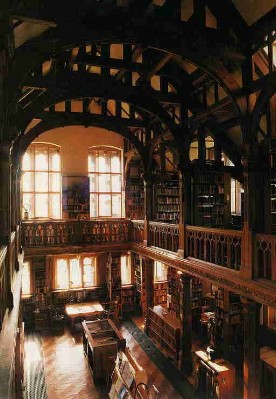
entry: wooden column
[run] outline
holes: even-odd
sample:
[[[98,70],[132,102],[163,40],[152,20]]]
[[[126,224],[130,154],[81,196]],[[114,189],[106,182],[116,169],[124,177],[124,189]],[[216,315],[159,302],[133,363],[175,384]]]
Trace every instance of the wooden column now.
[[[261,305],[256,302],[246,298],[242,299],[244,306],[244,355],[243,378],[244,387],[243,398],[246,399],[260,399],[260,355],[259,332],[260,313],[260,309]]]
[[[145,281],[146,291],[145,295],[146,299],[147,319],[145,325],[145,332],[148,333],[148,326],[147,322],[148,318],[148,308],[150,307],[152,308],[154,304],[154,261],[151,259],[147,258],[143,258],[145,277]]]
[[[179,167],[179,210],[180,214],[179,225],[179,243],[178,256],[185,258],[184,257],[186,256],[185,251],[185,224],[191,224],[191,208],[192,204],[191,189],[192,182],[191,177],[191,166],[188,160],[183,167]]]
[[[153,183],[152,178],[144,178],[144,206],[145,212],[144,239],[144,245],[150,245],[149,240],[149,221],[153,221]]]
[[[0,223],[1,227],[0,238],[2,244],[6,244],[9,242],[11,229],[10,230],[11,216],[10,198],[11,188],[10,151],[11,147],[9,142],[0,142]]]
[[[255,152],[259,151],[259,148],[252,149],[252,156],[243,157],[242,161],[244,168],[244,217],[242,233],[242,253],[241,270],[240,272],[243,278],[250,279],[254,277],[254,234],[258,232],[266,233],[265,221],[266,217],[265,216],[266,193],[268,170],[267,159],[265,160],[258,156]]]
[[[182,273],[180,281],[181,287],[181,291],[180,296],[181,294],[182,309],[180,309],[180,316],[182,323],[182,343],[181,371],[187,374],[191,373],[193,367],[192,366],[192,323],[191,300],[191,276],[186,275]]]

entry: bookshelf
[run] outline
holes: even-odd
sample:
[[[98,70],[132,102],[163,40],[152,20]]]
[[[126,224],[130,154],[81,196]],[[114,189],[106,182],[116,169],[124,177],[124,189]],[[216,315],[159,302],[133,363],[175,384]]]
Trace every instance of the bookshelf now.
[[[168,286],[167,282],[154,282],[154,305],[165,304],[167,303],[167,298]]]
[[[125,313],[129,311],[131,311],[135,309],[135,302],[136,304],[135,298],[136,300],[135,291],[135,286],[133,285],[126,285],[122,286],[122,312]]]
[[[140,160],[131,160],[128,166],[128,169],[126,177],[125,195],[126,201],[126,217],[127,217],[133,220],[137,220],[144,219],[144,183],[141,177],[143,171]]]
[[[204,163],[194,162],[195,166],[194,173],[194,224],[199,226],[221,228],[225,226],[230,219],[230,175],[224,173],[223,165],[216,163],[213,161],[205,161]]]
[[[271,159],[270,180],[270,193],[271,213],[271,231],[274,235],[276,232],[276,153],[272,151],[271,155]]]
[[[212,293],[214,297],[215,311],[215,326],[216,330],[215,337],[215,345],[224,352],[225,356],[232,358],[233,361],[237,360],[241,356],[243,341],[243,326],[244,322],[243,311],[243,306],[239,296],[212,284]]]
[[[181,324],[180,320],[168,312],[166,308],[160,305],[158,305],[148,309],[148,316],[147,325],[148,335],[164,354],[172,359],[177,364],[179,359],[180,343],[180,332]]]
[[[168,285],[168,296],[167,298],[168,308],[171,312],[175,312],[176,316],[180,316],[180,274],[177,273],[177,269],[176,269],[172,267],[168,267],[168,277],[167,281]]]
[[[120,254],[118,253],[109,253],[108,257],[107,266],[107,279],[108,293],[110,301],[111,302],[116,301],[114,300],[119,300],[119,302],[122,302],[122,295],[121,274],[121,269]]]
[[[62,183],[62,210],[63,218],[72,220],[81,218],[89,219],[89,180],[87,176],[63,176]]]
[[[145,314],[147,309],[146,308],[146,283],[144,269],[142,259],[138,254],[134,253],[133,252],[132,259],[134,267],[134,281],[136,293],[136,303],[141,309],[143,314]]]
[[[178,179],[170,177],[171,180],[165,181],[159,183],[155,183],[154,189],[155,207],[155,211],[154,220],[157,221],[167,223],[179,223],[179,196]]]

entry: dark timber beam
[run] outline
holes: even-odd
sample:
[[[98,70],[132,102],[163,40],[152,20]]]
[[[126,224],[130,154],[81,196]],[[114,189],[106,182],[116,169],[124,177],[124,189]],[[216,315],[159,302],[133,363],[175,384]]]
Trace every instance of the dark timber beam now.
[[[122,118],[110,115],[102,115],[90,113],[66,112],[58,111],[54,112],[42,111],[37,114],[36,117],[38,119],[44,119],[56,117],[62,121],[66,119],[74,118],[75,121],[79,121],[81,125],[92,125],[96,122],[98,126],[102,121],[103,123],[107,122],[114,125],[116,127],[120,125],[124,128],[145,128],[148,124],[144,121],[139,119],[129,118]]]

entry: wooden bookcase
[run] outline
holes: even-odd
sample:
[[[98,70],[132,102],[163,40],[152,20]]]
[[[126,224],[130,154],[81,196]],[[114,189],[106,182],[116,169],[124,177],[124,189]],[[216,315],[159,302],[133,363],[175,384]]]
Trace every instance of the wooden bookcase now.
[[[220,228],[222,228],[229,223],[230,219],[230,175],[224,172],[224,169],[222,164],[215,163],[214,161],[205,161],[204,163],[200,162],[194,162],[194,183],[193,187],[194,199],[194,224],[198,226]]]
[[[133,285],[125,285],[123,286],[122,287],[122,311],[123,313],[134,310],[136,301],[135,300],[136,296],[135,295],[135,286]]]
[[[176,316],[180,316],[180,276],[177,272],[177,269],[172,267],[168,267],[168,277],[167,281],[168,285],[168,295],[167,299],[168,309],[173,312],[175,312]]]
[[[147,310],[146,303],[146,288],[145,271],[143,265],[142,259],[138,254],[134,253],[132,255],[132,259],[134,267],[134,281],[136,292],[136,303],[141,309],[143,314],[145,314]]]
[[[180,336],[181,324],[180,320],[168,312],[168,310],[160,305],[158,305],[148,309],[147,330],[149,336],[165,355],[169,357],[177,363],[179,359],[180,343]]]
[[[271,153],[271,159],[270,180],[270,192],[271,212],[271,231],[272,233],[276,233],[276,154],[275,147]]]
[[[167,282],[154,282],[154,305],[165,304],[167,303],[167,300],[168,286]]]
[[[86,176],[63,176],[62,181],[62,211],[64,219],[78,219],[82,217],[89,220],[89,178]]]
[[[133,220],[137,220],[144,219],[144,183],[142,178],[141,178],[143,170],[141,165],[141,161],[132,159],[129,163],[127,172],[126,177],[125,193],[126,207],[126,217],[127,217]]]
[[[156,221],[167,223],[179,223],[179,189],[178,180],[175,176],[171,177],[170,175],[170,180],[161,182],[155,183],[154,188],[154,208],[155,212],[154,219]]]
[[[121,303],[122,301],[122,295],[121,274],[121,270],[120,253],[109,253],[108,257],[107,266],[107,279],[108,293],[110,301],[111,302],[115,301],[117,298]]]
[[[236,295],[214,285],[212,285],[212,294],[214,295],[215,309],[216,339],[215,345],[222,350],[226,356],[234,359],[241,355],[243,340],[243,324],[244,320],[243,313],[243,305],[238,295]]]

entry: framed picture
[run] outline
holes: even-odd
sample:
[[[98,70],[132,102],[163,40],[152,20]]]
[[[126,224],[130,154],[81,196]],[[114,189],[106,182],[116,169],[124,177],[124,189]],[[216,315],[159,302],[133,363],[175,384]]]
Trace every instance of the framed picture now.
[[[64,219],[79,220],[85,220],[89,219],[90,214],[89,209],[89,180],[88,176],[62,176],[62,211]]]

